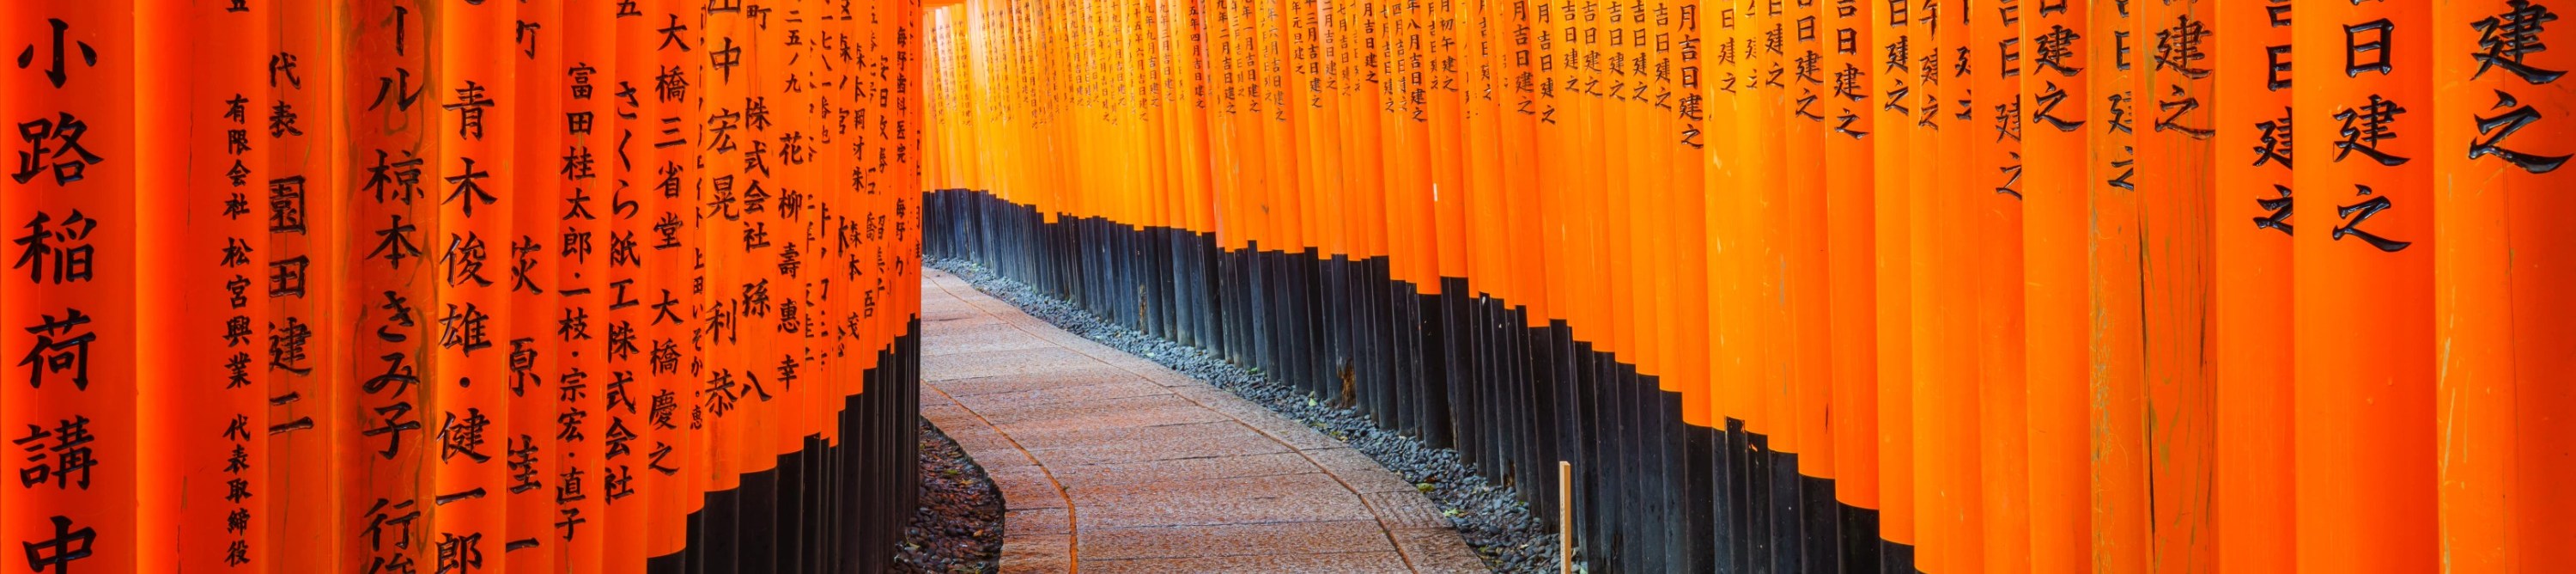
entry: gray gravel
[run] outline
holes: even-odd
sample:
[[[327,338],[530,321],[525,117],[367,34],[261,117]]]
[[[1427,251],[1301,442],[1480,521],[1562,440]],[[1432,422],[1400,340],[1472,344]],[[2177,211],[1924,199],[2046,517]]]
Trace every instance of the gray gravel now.
[[[920,421],[921,502],[896,557],[894,572],[932,574],[997,572],[1003,533],[1004,504],[990,476],[955,443],[926,419]]]
[[[1303,393],[1204,350],[1120,327],[1066,302],[989,271],[970,260],[925,257],[925,264],[965,279],[977,289],[1067,331],[1153,361],[1175,371],[1203,380],[1343,441],[1419,487],[1429,499],[1440,506],[1464,539],[1494,571],[1510,573],[1553,572],[1557,565],[1557,540],[1509,489],[1499,487],[1463,462],[1456,450],[1431,448],[1417,439],[1374,426],[1364,414]]]

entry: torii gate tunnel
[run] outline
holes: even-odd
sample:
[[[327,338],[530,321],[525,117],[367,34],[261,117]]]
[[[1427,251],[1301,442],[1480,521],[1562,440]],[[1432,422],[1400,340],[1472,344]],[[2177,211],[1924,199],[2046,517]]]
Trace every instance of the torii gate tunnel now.
[[[1056,0],[969,0],[927,11],[925,175],[932,254],[973,259],[1136,328],[1204,347],[1460,453],[1550,517],[1570,503],[1579,560],[1594,571],[1849,572],[2515,572],[2576,561],[2576,441],[2576,226],[2576,169],[2561,169],[2576,150],[2576,29],[2562,0]],[[1558,460],[1577,468],[1573,500],[1555,499]]]
[[[28,572],[843,572],[883,570],[915,506],[919,259],[968,258],[1132,328],[1202,347],[1462,456],[1546,516],[1571,505],[1576,559],[1592,571],[1849,572],[2523,572],[2576,559],[2576,322],[2576,169],[2575,28],[2564,0],[969,0],[96,0],[26,0],[0,6],[0,171],[0,441],[0,565]],[[1575,466],[1573,498],[1556,497],[1556,462]]]

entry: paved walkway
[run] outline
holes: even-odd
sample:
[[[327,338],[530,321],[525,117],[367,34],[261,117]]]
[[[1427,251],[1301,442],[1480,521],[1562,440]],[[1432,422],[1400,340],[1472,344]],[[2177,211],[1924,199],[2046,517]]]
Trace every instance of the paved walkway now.
[[[923,415],[953,438],[993,476],[1006,505],[1002,572],[1483,572],[1487,571],[1432,504],[1410,485],[1364,455],[1301,424],[1199,381],[1053,327],[938,270],[924,270]]]

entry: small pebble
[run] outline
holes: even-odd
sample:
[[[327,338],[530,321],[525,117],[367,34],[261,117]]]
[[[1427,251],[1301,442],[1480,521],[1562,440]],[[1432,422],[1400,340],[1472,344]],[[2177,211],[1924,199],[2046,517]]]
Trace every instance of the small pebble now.
[[[956,443],[925,419],[920,421],[920,446],[921,504],[907,530],[907,536],[896,555],[894,572],[910,574],[987,573],[997,572],[1003,532],[1003,501],[991,478]]]

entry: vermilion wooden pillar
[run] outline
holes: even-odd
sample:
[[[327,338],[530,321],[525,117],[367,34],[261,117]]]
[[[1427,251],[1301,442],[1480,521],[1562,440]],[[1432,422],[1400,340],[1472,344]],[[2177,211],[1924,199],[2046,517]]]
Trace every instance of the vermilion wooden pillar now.
[[[435,347],[422,426],[430,438],[426,462],[433,470],[427,542],[432,569],[504,568],[507,541],[507,442],[511,436],[509,338],[512,316],[508,248],[513,233],[512,214],[521,197],[515,188],[514,115],[521,105],[515,86],[511,47],[491,40],[513,32],[516,4],[444,0],[433,15],[438,57],[424,101],[439,105],[430,114],[440,148],[432,161],[437,218],[428,242],[436,291],[435,305],[424,306]]]
[[[1562,118],[1572,118],[1572,101],[1562,88],[1569,64],[1565,54],[1571,51],[1573,39],[1564,37],[1563,17],[1555,7],[1542,2],[1533,2],[1526,17],[1533,35],[1528,58],[1532,149],[1537,156],[1548,157],[1566,153],[1563,145],[1571,133]],[[1550,321],[1571,324],[1582,305],[1570,299],[1575,296],[1570,280],[1576,265],[1563,237],[1568,214],[1561,186],[1569,184],[1575,170],[1562,161],[1545,161],[1532,168],[1537,185],[1533,191],[1541,250],[1537,253],[1544,262],[1543,280],[1548,293],[1543,316]],[[1580,457],[1580,452],[1569,452],[1567,458]],[[1384,168],[1390,172],[1398,168],[1390,165]],[[1390,234],[1395,222],[1389,220]]]
[[[556,69],[531,71],[559,78],[554,94],[528,92],[529,98],[554,97],[562,113],[538,127],[559,134],[557,174],[561,196],[553,212],[560,237],[549,253],[554,259],[554,310],[544,315],[556,323],[536,337],[551,342],[559,355],[550,395],[555,401],[553,416],[542,428],[554,436],[557,467],[542,490],[552,506],[546,543],[556,546],[557,572],[614,572],[607,497],[598,488],[605,476],[606,429],[614,413],[609,409],[605,389],[616,377],[610,357],[611,262],[615,220],[623,215],[615,201],[632,196],[619,183],[618,60],[615,3],[602,0],[563,0],[559,22],[560,54]]]
[[[2424,4],[2299,1],[2293,29],[2295,52],[2306,56],[2294,98],[2297,170],[2292,178],[2298,199],[2312,202],[2318,231],[2296,235],[2293,251],[2293,459],[2297,567],[2308,571],[2391,572],[2432,570],[2438,563],[2434,433],[2436,356],[2433,260],[2439,246],[2434,235],[2436,153],[2460,153],[2435,139],[2431,10]]]
[[[1637,167],[1647,147],[1639,136],[1648,129],[1641,115],[1643,106],[1633,95],[1646,81],[1634,74],[1644,52],[1632,6],[1604,6],[1590,27],[1600,33],[1600,49],[1605,62],[1595,69],[1601,83],[1588,87],[1601,106],[1603,148],[1599,159],[1603,178],[1598,250],[1606,270],[1605,293],[1610,313],[1605,336],[1613,360],[1643,376],[1655,358],[1651,345],[1651,278],[1640,273],[1641,260],[1649,249],[1636,239],[1656,228],[1650,217],[1641,217],[1638,207],[1651,203],[1651,183]],[[1647,463],[1632,455],[1616,462],[1619,475],[1638,476],[1646,474]],[[1628,398],[1619,398],[1603,412],[1618,413],[1635,411]],[[1605,388],[1628,394],[1633,380],[1621,380]],[[1447,75],[1436,67],[1430,83],[1438,87]],[[1454,247],[1444,233],[1441,245],[1444,256]],[[1624,439],[1622,450],[1643,448],[1632,439]],[[1444,50],[1432,50],[1433,63],[1444,62]],[[1434,34],[1425,35],[1435,47],[1445,43]],[[1435,33],[1443,29],[1436,20],[1426,28]]]
[[[705,123],[688,123],[680,134],[685,143],[662,149],[664,160],[694,165],[697,178],[681,183],[677,213],[697,230],[679,255],[696,281],[691,289],[672,291],[685,305],[699,308],[673,330],[678,344],[698,350],[702,365],[685,369],[666,384],[674,397],[694,397],[691,406],[702,411],[704,432],[690,433],[707,442],[695,448],[705,462],[689,466],[687,476],[704,479],[697,490],[743,502],[752,494],[739,475],[758,466],[742,449],[771,443],[757,434],[766,403],[754,389],[753,358],[765,353],[763,331],[744,328],[749,319],[747,290],[757,285],[746,248],[765,213],[751,213],[739,144],[727,150],[723,144],[741,136],[739,109],[754,71],[741,52],[723,52],[743,48],[745,23],[740,12],[708,12],[680,1],[661,4],[690,25],[694,51],[664,54],[663,62],[691,72],[687,97],[669,102],[668,110],[693,110]],[[697,538],[684,543],[710,564],[737,568],[752,558],[737,534],[767,527],[746,524],[752,517],[736,508],[703,511]],[[736,115],[730,127],[719,132],[725,114]],[[691,493],[667,500],[691,500],[699,495]]]
[[[814,406],[823,402],[806,379],[800,357],[807,355],[801,331],[783,326],[807,294],[806,286],[782,267],[782,262],[806,250],[802,204],[809,180],[792,170],[783,174],[776,170],[770,154],[774,152],[763,140],[774,141],[779,131],[775,126],[773,102],[785,103],[789,95],[781,92],[789,76],[789,59],[799,57],[785,41],[787,33],[777,26],[783,22],[746,14],[745,30],[737,38],[745,47],[745,92],[731,107],[742,115],[733,143],[741,156],[743,177],[760,185],[767,247],[755,248],[757,277],[767,284],[753,303],[757,318],[745,321],[745,328],[759,330],[771,338],[767,349],[753,357],[752,366],[767,389],[780,398],[762,449],[770,461],[806,450],[805,438],[819,434],[820,417]],[[772,518],[774,524],[787,525],[799,520],[799,509],[780,508]],[[798,500],[786,472],[782,467],[780,501]],[[776,561],[779,568],[790,568],[798,560],[783,556]],[[792,527],[782,526],[778,536],[786,539]]]
[[[1300,130],[1299,121],[1307,112],[1303,103],[1290,101],[1290,86],[1294,73],[1288,65],[1290,7],[1282,0],[1263,0],[1251,11],[1250,50],[1266,63],[1259,77],[1260,117],[1265,123],[1264,137],[1272,160],[1266,164],[1273,194],[1269,203],[1274,214],[1283,218],[1274,219],[1281,246],[1292,253],[1301,253],[1306,248],[1319,246],[1315,214],[1311,214],[1313,194],[1301,192],[1309,188],[1304,166],[1311,159],[1299,142],[1312,136]],[[1425,233],[1432,229],[1430,219],[1423,219]],[[1426,272],[1437,269],[1425,266]]]
[[[2088,190],[2099,183],[2090,177],[2086,130],[2101,130],[2106,118],[2089,115],[2093,101],[2106,95],[2091,93],[2089,74],[2104,73],[2088,57],[2108,42],[2088,30],[2089,2],[2034,1],[2024,7],[2016,49],[2023,62],[2023,232],[2027,346],[2027,394],[2031,497],[2032,571],[2069,571],[2090,563],[2086,455],[2087,433],[2086,368],[2085,252]]]
[[[1952,294],[1947,274],[1939,273],[1950,253],[1951,232],[1938,224],[1944,216],[1942,123],[1944,65],[1949,58],[1943,47],[1947,22],[1939,5],[1917,1],[1901,13],[1891,11],[1889,18],[1909,21],[1908,43],[1881,55],[1895,66],[1887,72],[1904,81],[1908,89],[1888,94],[1903,118],[1892,127],[1907,132],[1903,186],[1903,210],[1910,292],[1910,373],[1904,380],[1911,395],[1905,410],[1912,441],[1911,483],[1915,522],[1914,566],[1919,570],[1947,573],[1949,556],[1957,547],[1952,502],[1946,494],[1952,429],[1940,415],[1948,396],[1953,356],[1943,348],[1951,341],[1945,297]]]
[[[2144,407],[2144,331],[2145,299],[2143,250],[2148,242],[2142,220],[2141,169],[2138,147],[2148,109],[2143,105],[2146,51],[2131,47],[2144,41],[2137,33],[2141,7],[2094,3],[2082,32],[2093,41],[2083,55],[2089,97],[2084,103],[2089,123],[2078,131],[2086,135],[2085,180],[2076,196],[2086,201],[2083,242],[2086,276],[2082,321],[2087,345],[2074,356],[2084,368],[2083,406],[2085,492],[2089,518],[2087,563],[2099,571],[2125,573],[2142,571],[2147,565],[2148,503],[2145,472]],[[2064,415],[2068,404],[2054,404],[2051,411]]]
[[[267,199],[250,204],[267,236],[254,258],[263,268],[232,270],[248,279],[250,296],[268,298],[266,316],[255,315],[254,329],[264,330],[270,353],[260,353],[257,344],[232,347],[236,359],[248,354],[252,368],[266,368],[270,455],[265,518],[276,531],[265,550],[281,570],[324,569],[344,562],[343,549],[316,542],[339,534],[350,500],[344,455],[334,441],[361,419],[353,414],[361,398],[345,382],[382,372],[380,354],[362,351],[357,317],[347,313],[351,298],[381,304],[382,295],[352,288],[351,276],[364,274],[346,237],[382,229],[387,222],[352,219],[360,180],[339,151],[355,147],[355,123],[366,119],[346,112],[351,100],[375,94],[353,95],[352,84],[377,85],[378,73],[360,74],[348,52],[352,38],[334,26],[358,9],[346,3],[288,0],[250,8],[263,16],[264,53],[255,55],[268,98],[246,97],[254,119],[249,127],[255,142],[264,139],[265,171],[247,182],[267,188]]]
[[[2215,566],[2226,571],[2289,571],[2295,563],[2291,545],[2233,543],[2231,539],[2283,539],[2293,534],[2292,361],[2284,360],[2297,332],[2292,317],[2291,274],[2293,217],[2291,104],[2292,2],[2288,0],[2237,0],[2215,4],[2212,10],[2211,64],[2215,94],[2210,101],[2216,150],[2211,221],[2214,244],[2211,334],[2218,454],[2213,481],[2214,530],[2221,535]],[[2312,229],[2327,229],[2325,211],[2312,209]]]
[[[1870,17],[1871,84],[1874,104],[1872,136],[1874,245],[1877,264],[1875,311],[1877,405],[1881,538],[1902,547],[1916,544],[1915,441],[1913,428],[1914,324],[1911,217],[1908,189],[1912,176],[1907,157],[1911,148],[1913,111],[1920,98],[1912,95],[1918,81],[1910,55],[1916,30],[1909,3],[1888,3]]]
[[[3,485],[9,505],[0,511],[0,543],[11,549],[10,566],[25,569],[73,568],[120,572],[135,569],[140,553],[138,496],[139,435],[151,428],[137,423],[137,398],[138,284],[137,182],[153,155],[137,148],[140,136],[180,137],[186,132],[178,125],[140,125],[135,108],[138,51],[132,1],[12,5],[0,38],[26,56],[27,65],[0,68],[1,116],[17,129],[18,159],[0,185],[0,220],[8,221],[19,255],[0,283],[0,314],[12,327],[0,340],[19,357],[0,367],[0,426],[21,455],[8,457],[4,468],[20,480]]]
[[[142,125],[186,130],[146,129],[137,149],[138,189],[163,191],[142,196],[138,204],[139,285],[165,285],[171,292],[139,299],[138,352],[162,359],[138,362],[137,415],[144,424],[137,451],[167,454],[137,459],[140,548],[161,549],[136,555],[138,571],[270,571],[278,568],[266,546],[277,524],[264,500],[276,490],[268,479],[278,466],[270,457],[266,370],[251,362],[255,339],[266,342],[252,317],[266,318],[268,298],[247,291],[235,298],[226,287],[236,275],[201,247],[264,238],[267,219],[250,214],[250,206],[266,207],[266,162],[250,151],[266,143],[252,136],[252,101],[267,101],[261,42],[223,41],[208,30],[237,29],[263,39],[274,10],[233,9],[221,3],[175,4],[140,9],[136,23],[137,119]],[[294,496],[306,501],[328,501],[325,492]],[[237,316],[244,331],[230,332]]]
[[[2144,348],[2142,434],[2147,492],[2148,567],[2158,572],[2198,572],[2213,569],[2218,539],[2212,535],[2211,505],[2217,445],[2215,392],[2209,335],[2216,249],[2211,211],[2216,155],[2219,151],[2214,112],[2217,101],[2212,17],[2218,2],[2203,0],[2133,6],[2137,20],[2135,63],[2143,77],[2133,111],[2139,117],[2136,183],[2139,187],[2144,316],[2140,320]]]
[[[659,241],[655,228],[669,205],[659,188],[663,164],[653,144],[662,140],[659,95],[655,82],[664,67],[656,53],[662,36],[653,30],[669,23],[651,21],[662,13],[641,2],[634,5],[612,3],[613,67],[602,67],[602,90],[611,112],[594,118],[601,128],[610,130],[610,146],[597,152],[609,185],[603,186],[601,214],[607,231],[599,248],[606,261],[606,283],[597,289],[606,301],[600,336],[607,365],[600,390],[602,398],[600,442],[603,460],[599,476],[588,486],[603,507],[605,520],[595,521],[604,539],[604,573],[642,573],[656,530],[655,498],[644,495],[649,455],[655,450],[650,406],[658,388],[650,351],[658,337],[652,303],[662,302],[653,269],[668,266],[663,259],[646,259]]]
[[[1712,424],[1726,431],[1715,437],[1718,448],[1713,467],[1729,471],[1712,481],[1719,509],[1741,508],[1744,500],[1737,470],[1746,452],[1735,448],[1745,443],[1744,423],[1752,414],[1746,391],[1751,385],[1747,363],[1740,360],[1740,351],[1751,328],[1750,317],[1742,310],[1745,282],[1737,281],[1744,253],[1737,209],[1747,165],[1737,127],[1749,125],[1739,110],[1749,104],[1750,57],[1745,50],[1751,23],[1744,18],[1739,2],[1703,3],[1703,38],[1709,63],[1703,68],[1704,146],[1700,161],[1707,163],[1702,190],[1709,262],[1706,277],[1710,290],[1708,353],[1711,361],[1708,388]],[[1715,560],[1721,568],[1739,568],[1750,559],[1737,544],[1717,546]],[[1721,534],[1742,533],[1746,527],[1738,512],[1718,513],[1713,530]]]
[[[2576,500],[2557,487],[2576,474],[2556,436],[2567,436],[2576,394],[2570,392],[2566,322],[2571,306],[2549,293],[2565,292],[2569,283],[2569,232],[2546,223],[2548,214],[2567,212],[2565,195],[2542,191],[2569,189],[2571,172],[2565,169],[2576,142],[2564,120],[2572,111],[2566,48],[2569,28],[2550,4],[2493,0],[2436,5],[2431,17],[2430,67],[2433,80],[2430,151],[2434,177],[2434,340],[2448,343],[2435,356],[2436,547],[2452,572],[2532,571],[2567,561],[2571,550],[2553,539],[2567,528]]]
[[[1709,280],[1710,261],[1707,183],[1710,179],[1705,149],[1712,138],[1705,129],[1711,110],[1706,86],[1717,69],[1711,55],[1714,45],[1729,38],[1708,33],[1713,27],[1706,6],[1677,2],[1670,30],[1674,71],[1668,97],[1674,101],[1665,133],[1669,174],[1667,216],[1672,218],[1677,243],[1671,244],[1673,267],[1663,272],[1674,276],[1672,318],[1678,325],[1666,351],[1676,365],[1668,387],[1682,395],[1682,423],[1721,430],[1725,427],[1710,397],[1712,374],[1709,347],[1714,323],[1710,320],[1713,294]],[[1514,296],[1524,299],[1545,298],[1542,290],[1516,281]],[[1715,492],[1701,492],[1697,500],[1706,508]],[[1512,131],[1515,116],[1505,116],[1506,134]],[[1537,206],[1514,203],[1513,209],[1532,209]],[[1706,474],[1712,469],[1702,468],[1685,471]],[[1514,247],[1513,254],[1533,251]]]
[[[660,113],[678,129],[663,140],[685,142],[656,148],[665,168],[677,167],[677,193],[666,193],[670,210],[681,222],[680,241],[655,255],[675,260],[667,268],[676,270],[676,276],[660,279],[678,307],[699,306],[695,311],[677,311],[680,321],[664,320],[658,326],[678,358],[676,366],[665,371],[656,393],[667,391],[674,400],[708,397],[701,390],[717,386],[711,340],[715,335],[717,286],[735,279],[711,274],[718,257],[738,257],[739,247],[717,249],[718,242],[737,242],[740,235],[719,236],[712,219],[698,212],[715,199],[712,163],[710,118],[719,112],[705,102],[717,95],[716,66],[725,40],[709,18],[706,3],[683,0],[665,0],[655,3],[666,16],[678,16],[690,49],[681,51],[677,43],[655,49],[666,73],[676,73],[684,91],[656,95],[665,104]],[[667,536],[657,531],[656,540],[670,545],[651,552],[657,558],[687,552],[690,560],[710,565],[742,563],[735,533],[718,533],[715,528],[739,528],[740,507],[711,512],[709,493],[724,489],[739,494],[742,449],[749,432],[718,435],[719,420],[703,401],[698,405],[701,424],[677,423],[665,445],[673,448],[665,460],[684,459],[690,462],[662,465],[680,470],[675,475],[652,469],[647,478],[664,475],[672,488],[649,493],[659,502],[670,502],[655,509],[661,523],[669,526]],[[692,515],[701,523],[696,536],[691,538],[685,525]],[[656,33],[672,25],[667,17]],[[656,88],[665,85],[657,74]],[[747,393],[747,385],[735,389]]]
[[[1828,278],[1828,197],[1826,139],[1834,135],[1822,106],[1829,106],[1829,77],[1822,67],[1830,32],[1817,21],[1829,9],[1816,3],[1792,7],[1777,19],[1787,37],[1779,62],[1787,73],[1779,89],[1785,153],[1780,156],[1783,177],[1775,210],[1778,241],[1769,260],[1782,270],[1776,300],[1785,305],[1783,330],[1776,335],[1783,343],[1774,359],[1793,394],[1785,397],[1791,407],[1777,412],[1794,413],[1793,423],[1774,438],[1775,449],[1797,455],[1798,476],[1828,479],[1835,477],[1833,442],[1826,429],[1833,391],[1832,335],[1829,311],[1831,284]]]
[[[696,397],[710,366],[702,362],[703,337],[692,335],[707,300],[694,278],[708,268],[706,220],[695,216],[697,206],[707,200],[698,154],[703,113],[694,103],[709,87],[701,73],[708,57],[707,28],[697,15],[702,5],[678,0],[640,2],[642,53],[635,61],[650,63],[638,75],[643,111],[631,153],[637,155],[639,194],[647,196],[636,250],[643,268],[630,296],[641,303],[633,321],[639,338],[638,384],[633,396],[642,409],[628,466],[638,501],[647,505],[643,555],[658,558],[671,556],[691,546],[687,528],[690,515],[704,508],[706,487],[718,478],[710,475],[715,452],[708,447],[714,417],[700,408],[657,409],[655,401],[678,403],[682,397]]]
[[[1949,566],[1953,572],[1985,572],[1990,570],[1986,523],[1990,506],[1984,500],[1987,481],[1983,479],[1986,458],[2020,453],[1986,451],[1984,417],[1986,338],[1981,336],[1981,314],[1990,308],[1984,275],[1976,271],[1984,244],[1995,241],[1998,232],[1988,225],[1953,225],[1944,229],[1950,253],[1940,287],[1945,303],[1937,308],[1948,336],[1940,349],[1952,357],[1945,368],[1950,375],[1940,411],[1946,420],[1956,421],[1948,431],[1952,445],[1945,471],[1954,515],[1955,547]],[[1940,7],[1942,57],[1941,105],[1928,111],[1939,113],[1941,159],[1936,172],[1944,190],[1936,207],[1942,221],[1978,222],[1995,194],[1977,181],[1988,159],[1982,143],[1991,143],[1990,129],[1979,108],[2003,94],[1984,91],[1988,77],[1998,74],[1999,66],[1986,63],[2000,47],[1985,40],[1986,26],[2002,14],[1992,6]]]
[[[1881,507],[1878,423],[1878,252],[1873,151],[1878,147],[1877,76],[1882,69],[1873,40],[1879,27],[1873,21],[1886,10],[1884,3],[1860,2],[1829,7],[1820,30],[1824,88],[1818,105],[1827,127],[1823,151],[1831,168],[1825,170],[1829,315],[1832,403],[1842,414],[1832,426],[1836,500],[1854,507],[1874,510]],[[1847,546],[1860,543],[1876,546],[1876,540],[1844,541]],[[1861,532],[1847,524],[1843,533]]]
[[[135,152],[138,189],[167,191],[137,198],[137,280],[143,285],[192,286],[185,298],[176,293],[138,300],[137,353],[166,359],[138,364],[135,410],[142,425],[136,441],[137,452],[169,453],[137,459],[137,547],[159,550],[135,556],[138,570],[227,569],[227,553],[236,541],[243,543],[232,564],[266,563],[266,555],[257,551],[269,529],[263,523],[226,532],[225,517],[242,504],[181,506],[179,500],[216,500],[228,494],[222,481],[186,479],[223,476],[234,444],[244,448],[229,474],[265,492],[266,444],[247,432],[252,424],[266,427],[259,386],[226,384],[222,377],[224,322],[215,311],[232,311],[222,288],[222,269],[213,259],[185,257],[188,246],[222,244],[227,237],[252,237],[250,223],[218,217],[229,188],[223,172],[229,162],[187,162],[188,157],[227,158],[224,125],[216,121],[192,122],[191,117],[217,118],[231,94],[258,85],[253,44],[237,43],[231,54],[189,51],[198,32],[189,24],[202,19],[222,22],[223,6],[146,6],[137,14],[135,54],[138,125],[162,128],[144,130]],[[233,24],[249,24],[258,20],[245,12],[231,12]],[[227,428],[238,420],[243,431]]]
[[[1586,76],[1578,90],[1588,107],[1587,141],[1599,143],[1577,158],[1585,164],[1598,191],[1581,195],[1587,206],[1587,249],[1594,261],[1599,314],[1594,333],[1594,350],[1608,354],[1605,360],[1635,364],[1635,277],[1629,261],[1633,240],[1630,208],[1636,190],[1632,177],[1629,133],[1634,126],[1626,76],[1631,49],[1628,43],[1625,6],[1584,6]],[[1618,413],[1622,407],[1619,396],[1628,389],[1614,378],[1618,367],[1608,367],[1598,387],[1604,403],[1596,412]],[[1617,457],[1624,447],[1604,446],[1606,457],[1595,464],[1604,479],[1633,473],[1634,460]],[[1437,39],[1425,34],[1427,40],[1436,45]],[[1436,25],[1425,22],[1426,29],[1436,29]],[[1439,63],[1435,51],[1430,62]]]
[[[757,14],[721,6],[707,15],[712,45],[707,61],[708,111],[701,144],[711,174],[729,169],[743,210],[745,229],[734,237],[710,238],[710,246],[735,255],[743,273],[710,281],[734,283],[737,292],[730,329],[741,330],[739,368],[733,373],[746,422],[734,447],[712,446],[734,452],[734,459],[745,472],[763,472],[767,488],[744,488],[737,523],[752,529],[733,536],[742,568],[787,568],[794,558],[776,555],[786,532],[779,526],[794,513],[776,507],[789,485],[779,457],[800,448],[802,435],[792,430],[802,424],[801,395],[780,380],[781,347],[792,342],[776,326],[778,304],[791,289],[778,275],[778,255],[792,240],[777,201],[781,188],[771,175],[760,174],[749,145],[760,137],[750,122],[758,112],[751,104],[775,75],[770,70],[783,54],[768,48]],[[740,60],[736,62],[726,49],[739,49]],[[718,30],[729,23],[734,28],[718,36]],[[761,486],[748,480],[744,486]]]
[[[1468,272],[1465,277],[1480,295],[1513,301],[1510,269],[1501,247],[1508,244],[1503,212],[1508,197],[1502,180],[1508,175],[1502,164],[1501,115],[1505,86],[1498,71],[1504,43],[1496,33],[1501,24],[1489,16],[1492,6],[1463,3],[1453,3],[1450,17],[1458,27],[1459,78],[1464,124],[1460,139],[1464,164],[1462,168],[1465,234]]]
[[[926,97],[918,87],[925,79],[925,64],[917,47],[923,39],[924,5],[923,0],[905,0],[891,7],[889,40],[879,44],[893,63],[895,80],[888,97],[894,110],[892,132],[896,147],[890,174],[877,185],[895,200],[894,220],[898,222],[895,236],[889,246],[898,256],[888,258],[896,280],[892,284],[894,306],[885,316],[897,333],[910,333],[912,324],[919,319],[922,297],[920,255],[924,250],[923,204],[911,191],[920,189],[927,154],[920,126],[925,125]],[[918,356],[904,357],[902,367],[908,372],[919,372]],[[887,130],[881,118],[879,130]]]
[[[1744,298],[1738,301],[1748,329],[1737,358],[1747,370],[1744,381],[1747,432],[1782,441],[1796,406],[1784,400],[1792,395],[1772,378],[1779,376],[1780,338],[1755,333],[1784,334],[1778,262],[1769,254],[1776,242],[1777,214],[1765,205],[1781,205],[1783,136],[1781,94],[1785,84],[1771,85],[1774,66],[1786,66],[1785,56],[1762,44],[1769,34],[1790,32],[1783,15],[1758,2],[1746,2],[1738,17],[1745,32],[1741,54],[1748,66],[1737,105],[1739,161],[1743,162],[1737,178],[1735,242],[1740,246],[1736,281],[1743,284]],[[1755,500],[1754,504],[1770,504],[1766,494]]]
[[[563,227],[564,96],[565,4],[562,0],[533,0],[519,4],[511,36],[514,42],[504,58],[513,76],[514,103],[507,125],[514,135],[512,197],[505,251],[495,251],[493,261],[505,270],[511,335],[499,346],[505,351],[510,432],[502,436],[507,506],[503,551],[510,569],[524,572],[552,569],[563,546],[554,524],[559,520],[552,486],[559,486],[565,451],[558,442],[557,393],[570,345],[559,344],[557,306],[563,288],[557,271]]]
[[[1975,274],[1971,284],[1977,298],[1975,337],[1980,466],[1975,483],[1980,485],[1984,525],[1982,532],[1984,571],[2008,573],[2031,572],[2030,480],[2026,358],[2023,246],[2024,135],[2028,130],[2023,108],[2029,97],[2020,90],[2029,67],[2019,46],[2021,22],[2033,5],[2023,0],[2010,0],[1986,6],[1966,15],[1969,37],[1972,97],[1965,121],[1955,122],[1969,132],[1964,217],[1979,228],[1972,253],[1973,265],[1961,271]]]
[[[428,62],[435,43],[429,18],[416,4],[360,1],[346,12],[357,25],[340,41],[350,60],[342,91],[355,94],[352,104],[338,110],[349,127],[348,148],[337,153],[350,184],[350,227],[364,238],[341,253],[352,278],[343,288],[337,307],[354,325],[348,360],[358,384],[352,400],[333,403],[338,415],[349,422],[332,432],[357,454],[332,459],[346,483],[339,505],[350,520],[328,522],[327,540],[337,540],[341,558],[330,570],[435,566],[429,476],[423,472],[437,429],[428,387],[432,379],[439,307],[434,293],[438,192],[443,190],[433,129],[436,107]]]

